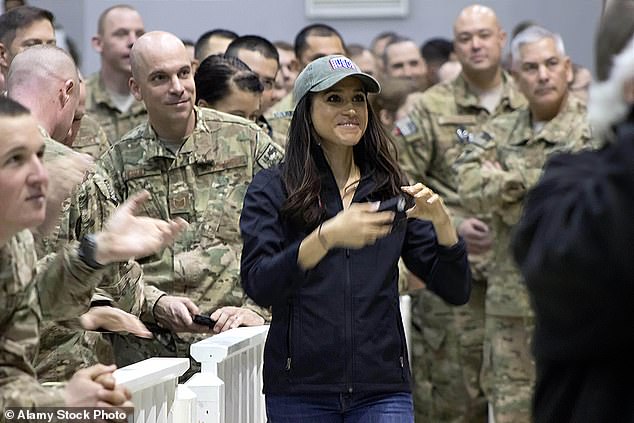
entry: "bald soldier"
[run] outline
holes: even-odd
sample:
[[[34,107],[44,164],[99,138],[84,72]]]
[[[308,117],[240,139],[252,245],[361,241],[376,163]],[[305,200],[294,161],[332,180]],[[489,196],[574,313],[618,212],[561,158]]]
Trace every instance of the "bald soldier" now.
[[[68,137],[79,99],[79,79],[77,69],[70,55],[60,48],[52,46],[34,46],[17,55],[13,60],[7,76],[7,95],[29,109],[39,126],[44,138],[46,146],[44,161],[49,165],[53,165],[61,158],[65,158],[65,178],[55,178],[49,193],[50,207],[58,207],[64,199],[58,197],[58,193],[69,193],[74,185],[79,183],[91,162],[60,143]],[[48,252],[56,251],[56,246],[45,247],[50,242],[55,243],[62,229],[56,221],[56,228],[52,230],[45,240],[40,240],[38,253],[41,257]]]
[[[518,34],[511,43],[512,69],[520,89],[528,100],[528,104],[512,113],[497,116],[487,123],[467,147],[455,164],[460,178],[459,193],[465,207],[475,213],[493,211],[492,223],[496,239],[486,295],[486,307],[485,364],[482,372],[496,423],[529,423],[531,394],[535,379],[535,369],[531,349],[534,316],[524,283],[512,257],[510,245],[511,233],[519,219],[525,194],[537,182],[547,159],[557,153],[578,151],[593,145],[584,102],[571,93],[567,82],[572,72],[572,65],[560,36],[540,27],[531,26]]]
[[[413,180],[425,180],[430,187],[441,195],[452,212],[458,231],[466,241],[474,279],[470,303],[460,307],[449,306],[430,292],[423,290],[413,311],[415,325],[422,328],[422,343],[413,343],[416,417],[422,421],[445,422],[482,422],[486,417],[487,407],[479,376],[481,367],[484,332],[484,302],[486,286],[486,256],[490,251],[493,240],[487,212],[475,214],[465,210],[458,194],[458,177],[452,166],[473,134],[492,117],[511,112],[525,104],[525,100],[515,87],[509,75],[500,68],[501,54],[506,41],[506,34],[502,29],[493,10],[482,5],[473,5],[462,10],[454,23],[454,49],[462,68],[460,75],[452,81],[435,85],[419,96],[407,118],[397,122],[394,136],[400,151],[402,166]]]
[[[85,172],[92,162],[89,158],[74,152],[60,142],[68,139],[78,103],[80,87],[78,72],[72,59],[64,50],[51,46],[37,46],[24,51],[16,56],[11,65],[7,80],[8,96],[30,109],[33,117],[39,123],[46,147],[44,155],[45,165],[52,176],[48,193],[49,211],[51,215],[60,214],[59,219],[52,223],[47,234],[34,234],[39,267],[45,267],[54,258],[57,252],[73,239],[67,215],[70,204],[69,194],[84,178]],[[59,304],[43,302],[43,314],[46,320],[42,325],[40,348],[35,364],[40,380],[45,381],[67,380],[78,369],[98,362],[94,351],[101,340],[101,335],[97,333],[86,333],[82,331],[76,316],[68,322],[58,323],[49,320],[50,315]],[[90,329],[100,327],[105,330],[116,330],[117,326],[112,325],[103,315],[107,312],[116,313],[119,322],[124,318],[132,326],[125,329],[135,332],[134,328],[140,325],[137,318],[104,308],[91,308],[82,319],[99,320]],[[38,285],[42,298],[47,299],[48,284]],[[109,356],[102,356],[102,361],[114,362]],[[132,268],[129,278],[141,270]],[[61,211],[55,211],[61,204]]]
[[[131,57],[132,66],[131,91],[137,99],[144,102],[148,112],[148,121],[137,127],[111,148],[98,162],[100,171],[109,183],[109,188],[92,180],[85,184],[82,196],[86,199],[86,204],[79,207],[82,231],[92,231],[100,226],[108,209],[144,188],[152,193],[152,201],[146,205],[144,212],[151,217],[175,218],[182,217],[190,223],[190,228],[177,244],[158,255],[141,260],[145,279],[143,320],[154,324],[155,340],[149,341],[120,337],[113,338],[118,364],[125,364],[156,355],[171,356],[187,356],[190,342],[201,338],[176,332],[217,332],[244,325],[259,325],[265,322],[265,312],[249,304],[239,282],[239,260],[241,249],[238,221],[246,188],[255,173],[280,161],[283,153],[258,126],[248,120],[209,109],[194,107],[196,94],[191,64],[184,46],[175,35],[165,32],[150,32],[139,38],[133,47]],[[193,324],[192,316],[200,313],[210,316],[217,323],[211,328]],[[112,297],[117,297],[116,287],[111,287]]]

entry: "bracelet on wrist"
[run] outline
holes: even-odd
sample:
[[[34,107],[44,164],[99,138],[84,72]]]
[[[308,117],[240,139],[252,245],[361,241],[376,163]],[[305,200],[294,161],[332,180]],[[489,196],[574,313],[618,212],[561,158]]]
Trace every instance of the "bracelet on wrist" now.
[[[323,222],[319,225],[317,233],[317,237],[321,245],[324,250],[329,251],[330,248],[328,246],[325,238],[321,233]]]

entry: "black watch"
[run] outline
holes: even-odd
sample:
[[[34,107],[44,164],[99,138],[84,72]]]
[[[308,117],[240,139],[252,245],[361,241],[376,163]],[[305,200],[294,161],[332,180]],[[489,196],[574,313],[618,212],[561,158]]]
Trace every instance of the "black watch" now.
[[[97,262],[95,258],[97,245],[96,242],[96,238],[94,234],[89,234],[82,237],[78,249],[78,255],[81,260],[88,266],[94,269],[100,269],[104,267],[103,265]]]

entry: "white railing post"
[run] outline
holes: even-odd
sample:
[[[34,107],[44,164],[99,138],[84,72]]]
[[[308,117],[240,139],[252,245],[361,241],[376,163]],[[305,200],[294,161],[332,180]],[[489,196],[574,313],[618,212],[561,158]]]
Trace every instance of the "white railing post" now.
[[[184,385],[189,389],[196,394],[196,410],[199,423],[224,423],[231,420],[225,420],[225,383],[215,375],[208,373],[195,373]]]
[[[201,373],[193,376],[186,384],[198,396],[198,418],[205,423],[223,423],[227,422],[254,423],[262,423],[266,422],[261,373],[262,369],[264,344],[268,330],[268,325],[253,327],[242,327],[230,330],[193,344],[190,349],[190,355],[201,364]]]
[[[407,347],[408,351],[408,359],[411,364],[411,299],[410,295],[401,295],[399,301],[401,315],[405,334]]]
[[[173,420],[169,419],[170,412],[176,396],[177,379],[189,369],[189,358],[163,358],[155,357],[115,370],[114,376],[117,383],[127,388],[131,392],[134,405],[134,423],[169,423],[173,421],[186,422],[178,419]]]
[[[172,408],[169,413],[168,418],[168,423],[198,423],[197,414],[197,397],[195,393],[183,384],[178,384],[176,390],[176,396]]]

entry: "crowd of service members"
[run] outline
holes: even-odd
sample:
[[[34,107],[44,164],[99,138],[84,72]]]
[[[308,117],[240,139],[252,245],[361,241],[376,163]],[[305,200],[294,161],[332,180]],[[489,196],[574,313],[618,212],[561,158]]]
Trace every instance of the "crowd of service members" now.
[[[599,398],[617,420],[624,414],[603,391],[572,380],[575,371],[606,359],[586,352],[585,337],[571,321],[593,319],[594,308],[565,303],[575,288],[565,263],[587,269],[576,260],[579,246],[561,239],[562,246],[546,245],[550,212],[534,208],[551,193],[537,194],[568,178],[565,165],[547,188],[539,184],[546,165],[564,158],[605,153],[607,140],[632,139],[612,127],[627,117],[633,97],[629,23],[617,32],[608,22],[609,16],[631,16],[632,1],[618,0],[608,5],[597,39],[605,45],[597,54],[598,82],[569,56],[557,31],[526,20],[507,35],[492,8],[476,4],[464,8],[453,21],[453,39],[433,38],[422,43],[387,30],[366,45],[347,44],[335,28],[319,23],[302,28],[291,43],[216,28],[201,35],[195,43],[163,31],[146,32],[141,14],[129,5],[112,6],[101,13],[91,43],[101,58],[101,70],[85,78],[77,69],[77,57],[71,40],[56,40],[55,19],[49,11],[7,0],[0,21],[0,68],[5,95],[0,101],[1,290],[0,397],[1,407],[90,406],[131,406],[129,392],[115,384],[113,369],[156,356],[187,356],[191,343],[240,326],[271,325],[265,353],[264,385],[269,421],[311,421],[303,414],[316,412],[314,421],[366,421],[483,422],[492,417],[497,423],[602,421],[601,411],[576,403]],[[413,296],[410,363],[398,306],[399,293]],[[589,331],[614,350],[632,343],[605,335],[600,306]],[[384,211],[378,204],[395,196],[405,199],[409,210]],[[608,246],[592,252],[592,262],[609,262]],[[608,194],[588,201],[619,201],[621,193],[601,186]],[[575,227],[581,243],[604,238]],[[557,224],[562,230],[576,214],[573,207]],[[629,317],[623,304],[623,320],[613,319],[608,334]],[[580,364],[557,376],[558,365],[575,362]],[[595,160],[611,161],[620,154],[605,154]],[[199,369],[193,359],[187,377]],[[604,369],[602,382],[615,375]]]

